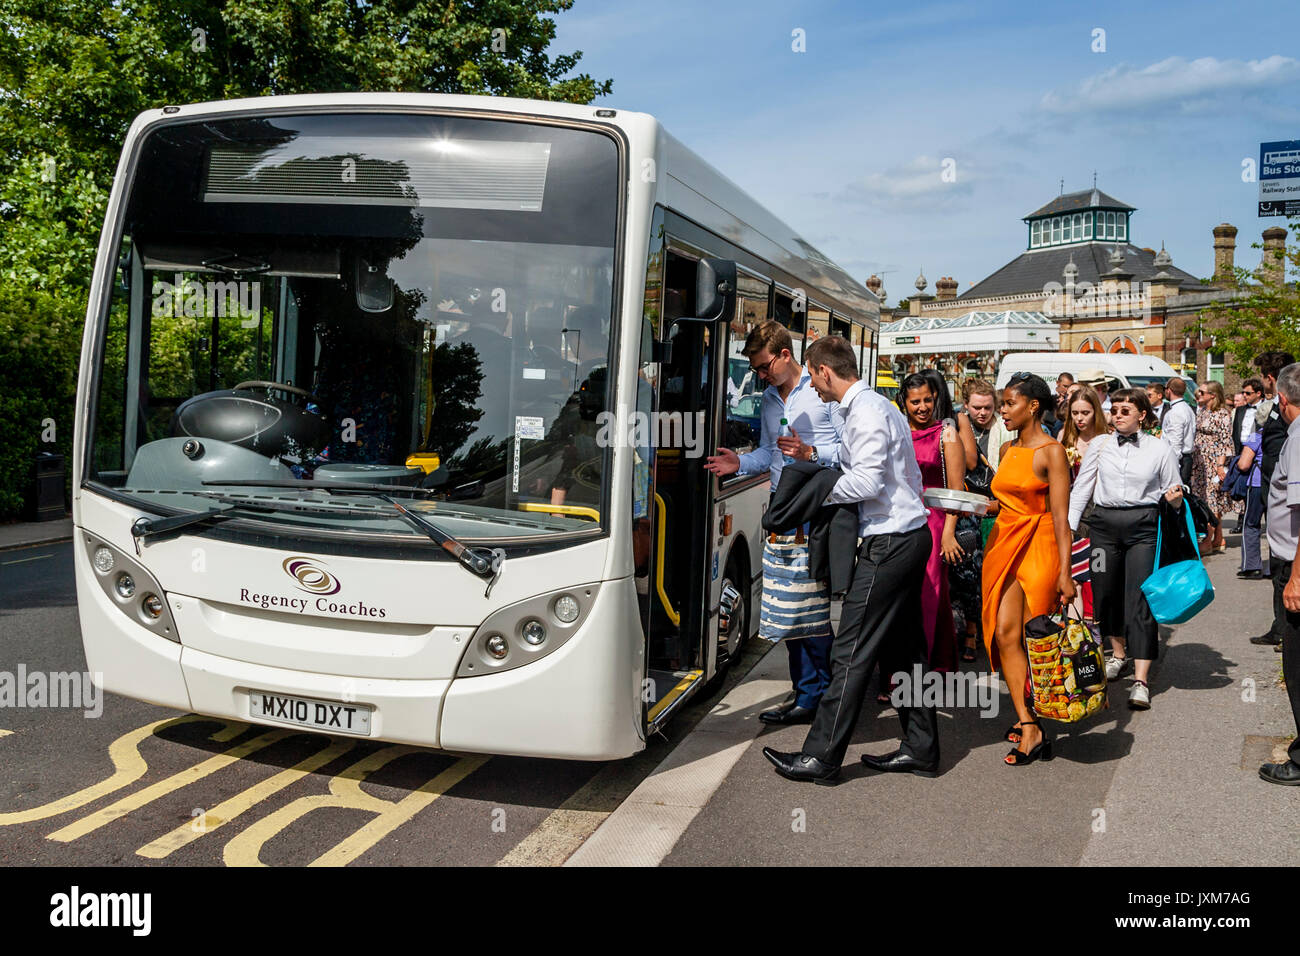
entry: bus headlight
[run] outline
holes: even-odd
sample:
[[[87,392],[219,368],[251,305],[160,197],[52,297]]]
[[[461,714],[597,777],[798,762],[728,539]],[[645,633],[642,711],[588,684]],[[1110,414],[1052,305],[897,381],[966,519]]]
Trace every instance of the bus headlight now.
[[[560,648],[576,633],[590,613],[601,584],[588,584],[540,594],[494,611],[478,627],[468,643],[457,671],[458,678],[498,672],[526,665]]]
[[[96,573],[91,576],[114,606],[130,617],[137,626],[141,626],[161,637],[179,643],[177,628],[160,585],[148,570],[125,552],[92,534],[83,532],[86,557]]]
[[[572,595],[564,594],[555,599],[553,610],[557,619],[564,624],[572,624],[579,617],[580,607],[578,602]]]
[[[155,594],[150,593],[143,598],[141,606],[145,614],[148,618],[155,619],[160,618],[164,610],[164,606],[160,598]]]
[[[535,646],[542,644],[546,637],[546,630],[544,625],[536,619],[532,619],[523,624],[522,631],[522,638],[529,644]]]

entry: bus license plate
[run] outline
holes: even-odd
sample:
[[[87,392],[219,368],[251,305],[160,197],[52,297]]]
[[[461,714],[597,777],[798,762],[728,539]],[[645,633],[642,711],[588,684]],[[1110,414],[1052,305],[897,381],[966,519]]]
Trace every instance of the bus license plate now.
[[[371,732],[371,708],[361,705],[310,699],[250,690],[249,695],[250,718],[260,718],[299,725],[334,733],[369,736]]]

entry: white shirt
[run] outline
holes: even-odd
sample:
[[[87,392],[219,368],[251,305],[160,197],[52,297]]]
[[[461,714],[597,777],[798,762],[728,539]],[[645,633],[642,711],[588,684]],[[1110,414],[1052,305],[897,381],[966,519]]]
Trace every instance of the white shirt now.
[[[1090,500],[1103,507],[1126,507],[1157,503],[1165,491],[1181,482],[1177,458],[1172,448],[1163,439],[1139,432],[1137,444],[1127,443],[1120,445],[1117,432],[1095,438],[1088,446],[1070,495],[1069,522],[1071,530],[1077,530],[1080,519]]]
[[[1162,420],[1162,436],[1168,443],[1177,457],[1191,453],[1194,447],[1195,427],[1195,415],[1191,407],[1181,399],[1172,401]]]
[[[1238,439],[1243,443],[1256,429],[1256,419],[1259,402],[1245,406],[1246,410],[1243,414]]]
[[[1282,447],[1269,485],[1267,503],[1267,537],[1270,555],[1284,561],[1294,561],[1300,536],[1300,437],[1300,416],[1287,428],[1287,437]]]
[[[835,467],[839,465],[840,420],[834,413],[838,406],[833,402],[824,404],[812,386],[809,373],[805,370],[786,399],[782,400],[779,389],[774,385],[767,387],[762,396],[760,412],[761,433],[760,446],[754,451],[739,455],[739,475],[753,475],[768,472],[773,492],[779,484],[785,460],[776,443],[780,429],[780,421],[783,417],[804,443],[813,447],[822,467]]]
[[[826,499],[827,504],[859,502],[859,537],[908,532],[926,525],[929,511],[921,500],[922,480],[907,422],[895,405],[859,380],[849,387],[838,406],[837,414],[842,420],[839,460],[842,474]]]

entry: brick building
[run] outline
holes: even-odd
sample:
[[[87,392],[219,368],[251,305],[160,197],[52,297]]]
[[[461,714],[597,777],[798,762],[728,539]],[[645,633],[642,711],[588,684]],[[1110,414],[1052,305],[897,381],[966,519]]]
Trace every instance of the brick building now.
[[[1026,248],[1012,260],[958,296],[956,279],[944,276],[935,283],[936,295],[927,295],[928,280],[919,275],[906,311],[896,311],[892,319],[949,319],[980,312],[1037,312],[1059,326],[1059,351],[1143,353],[1157,355],[1198,381],[1216,380],[1235,390],[1238,378],[1225,371],[1223,354],[1214,348],[1214,329],[1202,311],[1241,296],[1233,278],[1237,229],[1226,223],[1213,227],[1215,274],[1206,282],[1175,266],[1165,248],[1138,247],[1133,241],[1132,218],[1137,209],[1095,188],[1061,195],[1026,216]],[[1272,262],[1272,251],[1285,243],[1286,231],[1275,227],[1263,231],[1264,262]],[[880,284],[874,276],[866,285]]]

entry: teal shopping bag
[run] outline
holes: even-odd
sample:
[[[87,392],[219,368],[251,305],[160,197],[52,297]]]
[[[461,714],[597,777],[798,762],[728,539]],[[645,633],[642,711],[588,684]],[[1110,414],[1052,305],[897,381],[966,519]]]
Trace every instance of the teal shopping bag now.
[[[1190,507],[1184,502],[1182,509],[1187,523],[1190,536],[1197,553],[1197,559],[1183,561],[1160,567],[1160,558],[1162,538],[1162,523],[1158,522],[1155,569],[1140,587],[1157,622],[1164,624],[1178,624],[1189,620],[1214,600],[1214,590],[1210,578],[1201,561]]]

